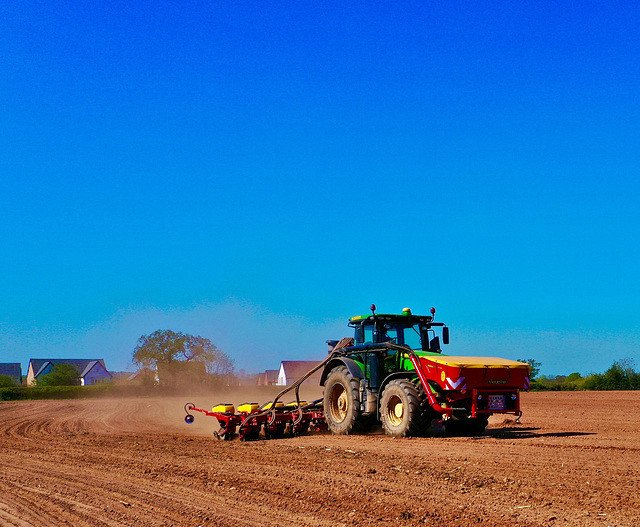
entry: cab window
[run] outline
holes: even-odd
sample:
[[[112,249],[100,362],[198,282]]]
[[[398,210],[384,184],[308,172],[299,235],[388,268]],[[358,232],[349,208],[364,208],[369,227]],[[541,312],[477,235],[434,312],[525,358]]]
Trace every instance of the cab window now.
[[[364,327],[364,343],[367,344],[382,343],[386,342],[399,343],[398,336],[398,332],[397,328],[388,324],[380,324],[378,327],[378,334],[374,340],[374,325],[369,325]]]
[[[364,344],[369,345],[373,344],[373,326],[369,325],[368,326],[364,326]]]

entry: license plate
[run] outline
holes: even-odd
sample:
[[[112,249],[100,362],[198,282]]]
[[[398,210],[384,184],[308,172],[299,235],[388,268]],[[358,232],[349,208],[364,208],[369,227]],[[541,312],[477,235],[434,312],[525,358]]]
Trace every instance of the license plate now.
[[[504,410],[506,407],[506,399],[504,395],[489,395],[488,401],[488,405],[490,410]]]

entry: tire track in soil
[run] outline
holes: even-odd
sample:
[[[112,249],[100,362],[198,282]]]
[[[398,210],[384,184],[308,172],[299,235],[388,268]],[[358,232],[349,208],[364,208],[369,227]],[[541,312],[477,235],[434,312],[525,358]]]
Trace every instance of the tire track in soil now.
[[[214,420],[202,418],[206,425],[195,429],[182,424],[184,400],[150,399],[0,403],[0,526],[45,526],[67,523],[81,526],[234,525],[300,526],[443,525],[454,527],[483,524],[529,527],[564,525],[580,527],[611,525],[622,527],[639,525],[640,503],[636,496],[640,478],[637,432],[640,397],[626,394],[627,419],[611,423],[610,408],[616,405],[615,395],[584,394],[584,398],[525,394],[530,421],[519,429],[511,423],[497,423],[481,438],[443,438],[395,439],[379,435],[338,437],[327,435],[245,443],[214,442],[209,436]],[[572,417],[577,408],[589,413],[588,426]]]
[[[23,512],[41,510],[43,506],[47,509],[46,517],[56,524],[72,520],[73,525],[123,525],[117,511],[128,508],[138,524],[173,525],[179,524],[187,516],[197,521],[202,520],[216,524],[229,521],[242,525],[311,525],[328,526],[334,524],[321,518],[314,518],[310,524],[306,518],[272,511],[272,517],[265,520],[263,507],[259,504],[247,504],[240,498],[193,489],[185,496],[182,486],[168,483],[156,484],[152,481],[129,480],[125,477],[119,480],[116,491],[111,477],[71,476],[67,470],[58,470],[57,464],[46,464],[36,471],[32,470],[27,474],[20,470],[5,470],[1,481],[10,478],[13,482],[3,486],[13,495],[21,498]],[[14,481],[24,481],[20,485]],[[163,523],[157,523],[160,517]]]

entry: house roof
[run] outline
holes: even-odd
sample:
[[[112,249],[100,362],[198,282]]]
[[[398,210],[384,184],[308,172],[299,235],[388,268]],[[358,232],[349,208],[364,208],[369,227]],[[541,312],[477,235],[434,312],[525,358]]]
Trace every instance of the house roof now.
[[[20,381],[22,376],[21,363],[0,363],[0,375],[7,375]]]
[[[280,370],[266,370],[264,374],[265,378],[268,382],[276,382],[278,377],[279,371]]]
[[[112,371],[108,373],[110,373],[111,377],[115,380],[127,379],[128,378],[133,374],[132,372],[122,371],[116,372]]]
[[[155,370],[151,370],[139,369],[138,371],[131,373],[130,373],[125,377],[127,381],[136,381],[140,377],[151,374],[155,374]]]
[[[84,377],[92,370],[99,365],[110,375],[106,367],[103,359],[31,359],[30,364],[34,373],[34,377],[38,377],[49,365],[68,364],[76,368],[80,373],[80,377]]]
[[[321,361],[281,361],[281,367],[285,373],[287,380],[295,380],[300,378],[309,372],[313,368],[318,365]],[[308,378],[313,379],[320,379],[322,371],[318,370]]]

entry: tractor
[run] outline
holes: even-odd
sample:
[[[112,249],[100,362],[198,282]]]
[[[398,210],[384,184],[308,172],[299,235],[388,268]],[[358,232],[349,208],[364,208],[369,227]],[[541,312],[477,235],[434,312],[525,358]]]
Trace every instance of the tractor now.
[[[375,305],[371,305],[371,315],[355,316],[349,319],[349,326],[354,328],[354,338],[349,342],[327,341],[333,354],[340,344],[339,352],[324,365],[321,383],[324,387],[324,418],[329,429],[336,434],[346,434],[366,431],[371,425],[379,422],[386,434],[394,436],[423,436],[434,419],[441,420],[446,431],[458,435],[478,435],[483,432],[492,413],[512,413],[520,417],[519,390],[529,388],[529,364],[509,360],[486,357],[449,357],[442,353],[441,344],[449,344],[449,329],[444,323],[435,321],[435,308],[431,308],[431,316],[415,315],[406,307],[401,314],[377,314]]]
[[[216,417],[221,427],[215,436],[228,440],[239,434],[240,439],[281,437],[286,429],[292,435],[327,429],[336,434],[364,433],[380,424],[385,433],[392,436],[424,436],[435,420],[442,425],[447,433],[454,435],[481,435],[491,414],[513,414],[520,420],[520,391],[529,389],[529,364],[493,357],[459,357],[443,355],[441,345],[449,344],[449,329],[444,323],[435,321],[436,308],[431,308],[431,315],[414,315],[408,307],[399,314],[377,314],[375,305],[371,305],[371,314],[351,317],[347,324],[354,329],[354,337],[327,341],[329,352],[327,357],[291,386],[286,388],[267,404],[247,403],[238,407],[237,415],[232,404],[218,405],[209,412],[190,403],[185,405],[187,423],[193,422],[192,410]],[[320,383],[323,387],[323,399],[310,402],[300,401],[299,386],[317,370],[322,370]],[[279,399],[292,390],[296,400],[285,405]]]

